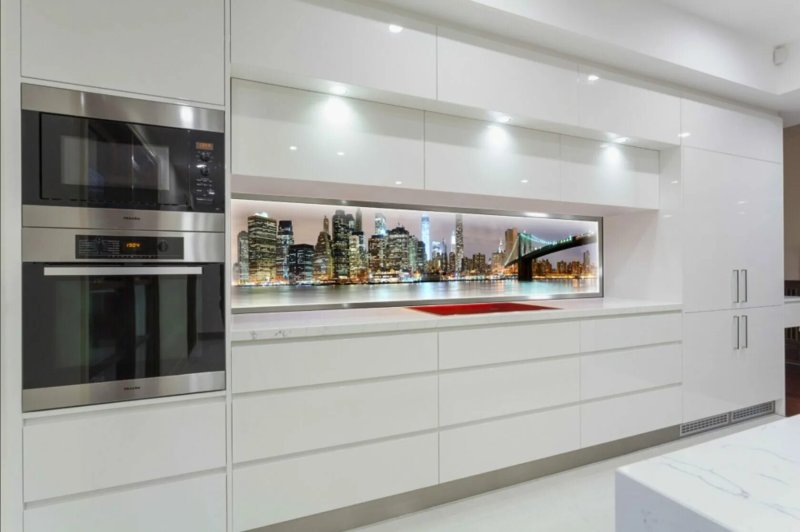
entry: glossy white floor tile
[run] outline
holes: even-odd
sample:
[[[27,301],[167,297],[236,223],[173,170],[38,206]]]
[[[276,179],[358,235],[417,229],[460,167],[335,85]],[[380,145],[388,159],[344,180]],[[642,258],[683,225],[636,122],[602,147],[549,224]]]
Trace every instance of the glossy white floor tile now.
[[[404,516],[361,528],[358,532],[443,531],[476,532],[518,531],[601,532],[614,531],[614,472],[618,467],[780,419],[779,415],[759,418],[589,465]]]

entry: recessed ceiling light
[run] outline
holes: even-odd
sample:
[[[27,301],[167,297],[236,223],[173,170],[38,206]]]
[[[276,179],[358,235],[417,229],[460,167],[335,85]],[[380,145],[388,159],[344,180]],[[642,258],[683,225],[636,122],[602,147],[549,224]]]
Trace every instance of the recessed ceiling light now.
[[[506,115],[502,115],[497,118],[497,121],[501,123],[507,123],[511,121],[511,119],[510,117]]]
[[[619,137],[615,139],[614,138],[614,142],[619,143],[625,143],[630,139],[627,137]]]
[[[548,214],[539,212],[526,212],[525,215],[529,217],[545,218],[549,217]]]
[[[339,156],[344,156],[345,154],[346,153],[342,151],[338,151],[337,154]]]
[[[587,81],[592,82],[598,81],[600,79],[598,75],[594,74],[591,74],[587,76]]]
[[[399,180],[397,180],[396,182],[395,180],[395,185],[402,185],[403,182]]]
[[[389,31],[396,34],[402,32],[404,28],[402,26],[394,24],[390,24],[389,27]]]
[[[678,184],[679,182],[679,180],[673,180],[672,179],[671,184]]]
[[[347,88],[341,85],[332,85],[330,89],[331,93],[335,94],[336,95],[343,95],[347,93]]]
[[[293,145],[288,148],[292,151],[296,151],[298,149],[297,146],[295,146]]]
[[[679,139],[680,138],[685,138],[691,136],[691,132],[682,132],[678,134]]]
[[[520,182],[524,184],[528,183],[528,179],[522,179]]]

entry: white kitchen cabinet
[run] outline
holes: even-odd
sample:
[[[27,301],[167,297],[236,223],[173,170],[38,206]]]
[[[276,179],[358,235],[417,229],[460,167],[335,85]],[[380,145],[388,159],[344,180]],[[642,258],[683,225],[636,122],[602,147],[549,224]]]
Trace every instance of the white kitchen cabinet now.
[[[783,306],[694,313],[686,313],[684,318],[683,421],[687,422],[782,398],[784,390]]]
[[[233,459],[235,463],[289,454],[437,428],[437,377],[432,375],[374,381],[236,396],[233,401]]]
[[[235,80],[232,87],[232,172],[237,174],[304,180],[423,189],[424,166],[423,112],[415,110],[342,97],[251,82]]]
[[[683,146],[703,149],[780,163],[783,161],[783,124],[780,117],[720,107],[682,98],[681,126],[684,133],[689,135],[681,140]]]
[[[224,105],[225,72],[224,51],[225,4],[223,0],[142,0],[134,2],[99,0],[81,0],[66,2],[58,0],[22,0],[22,18],[21,73],[26,77],[163,97]]]
[[[681,315],[677,312],[668,312],[642,315],[605,317],[580,321],[580,338],[581,352],[587,352],[608,350],[662,343],[677,342],[681,340]]]
[[[436,95],[436,26],[361,5],[332,0],[323,3],[299,0],[236,0],[231,3],[231,62],[234,75],[262,81],[271,81],[276,73],[337,82],[409,95],[434,99]],[[400,32],[390,31],[390,24],[402,27]]]
[[[24,498],[29,502],[209,470],[225,467],[225,403],[222,398],[210,400],[185,401],[53,417],[29,420],[24,427]]]
[[[659,155],[657,151],[633,147],[611,142],[605,142],[568,136],[561,136],[562,178],[562,200],[568,202],[585,203],[653,209],[659,208]]]
[[[504,45],[498,42],[444,28],[439,28],[438,43],[438,100],[480,109],[504,113],[514,118],[523,118],[566,125],[577,125],[577,64],[532,52],[528,50]]]
[[[588,400],[680,383],[682,378],[682,345],[678,343],[670,343],[585,355],[580,359],[580,400]],[[679,313],[676,318],[681,319]]]
[[[680,98],[635,85],[611,74],[587,67],[581,67],[578,97],[580,126],[590,129],[634,138],[636,140],[647,140],[673,145],[679,145],[681,106]]]
[[[560,200],[560,140],[558,135],[524,128],[433,113],[425,113],[425,189],[442,191],[551,200]]]
[[[224,471],[152,484],[138,485],[118,490],[110,490],[79,497],[69,497],[31,506],[24,511],[25,532],[76,532],[99,531],[130,532],[220,532],[226,530],[226,476]]]
[[[684,259],[683,298],[686,312],[743,307],[777,306],[783,302],[783,235],[782,166],[775,163],[695,149],[683,149],[684,225],[683,235]]]
[[[243,531],[421,488],[438,484],[438,439],[436,434],[423,434],[321,452],[301,455],[285,459],[234,466],[233,475],[233,489],[234,497],[232,505],[234,530]]]

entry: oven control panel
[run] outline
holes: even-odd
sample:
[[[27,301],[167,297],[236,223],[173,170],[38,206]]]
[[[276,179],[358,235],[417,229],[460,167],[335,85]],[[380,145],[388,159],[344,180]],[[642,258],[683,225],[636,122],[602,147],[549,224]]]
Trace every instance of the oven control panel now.
[[[218,162],[215,156],[215,143],[206,141],[195,141],[194,145],[195,151],[195,170],[192,180],[192,194],[196,204],[206,205],[210,205],[214,203],[218,192],[215,185],[216,180],[215,178],[218,173]]]
[[[85,235],[75,235],[75,259],[128,259],[133,260],[162,259],[182,260],[184,256],[184,242],[182,237],[127,236]]]

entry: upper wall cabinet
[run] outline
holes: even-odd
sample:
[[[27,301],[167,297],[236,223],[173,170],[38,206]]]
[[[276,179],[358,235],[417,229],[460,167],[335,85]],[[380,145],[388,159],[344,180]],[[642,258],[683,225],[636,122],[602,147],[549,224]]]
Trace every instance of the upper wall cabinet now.
[[[232,86],[232,170],[234,174],[355,184],[423,188],[423,139],[424,129],[423,112],[400,107],[245,81],[235,80]]]
[[[22,76],[127,92],[224,105],[224,0],[140,0],[133,2],[98,0],[22,0]]]
[[[683,141],[683,145],[687,146],[774,162],[783,162],[782,120],[778,117],[743,112],[683,99],[681,109],[682,130],[689,135]]]
[[[643,140],[654,141],[674,145],[680,145],[680,98],[633,85],[621,80],[612,79],[610,74],[582,67],[579,85],[579,120],[580,126],[590,129]]]
[[[364,6],[339,1],[317,2],[297,0],[235,0],[231,6],[231,62],[234,75],[249,77],[263,81],[273,81],[271,74],[286,74],[338,82],[425,98],[436,98],[436,52],[435,27]]]
[[[611,142],[603,142],[562,135],[561,147],[562,167],[562,201],[655,209],[659,208],[659,152],[652,150],[626,146]]]
[[[527,119],[569,125],[577,125],[577,64],[559,60],[485,39],[440,28],[438,40],[438,99],[442,101],[506,114]]]
[[[445,191],[456,191],[477,194],[556,200],[560,199],[559,157],[560,143],[558,135],[534,130],[426,112],[425,141],[426,189]]]

